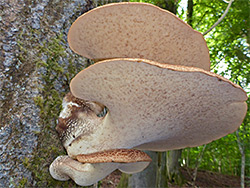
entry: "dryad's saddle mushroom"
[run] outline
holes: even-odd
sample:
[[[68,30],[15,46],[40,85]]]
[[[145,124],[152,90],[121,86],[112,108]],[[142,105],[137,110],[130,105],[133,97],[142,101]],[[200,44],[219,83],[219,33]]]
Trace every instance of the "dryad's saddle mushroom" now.
[[[201,35],[193,30],[183,22],[170,13],[148,4],[132,3],[119,3],[101,7],[91,11],[78,19],[73,25],[69,32],[69,41],[71,48],[81,55],[94,59],[108,59],[99,62],[83,70],[74,77],[70,84],[70,93],[64,97],[63,110],[60,114],[57,130],[68,155],[59,157],[50,165],[50,173],[54,178],[62,181],[71,178],[79,185],[90,185],[103,178],[116,169],[126,173],[133,173],[141,171],[147,167],[152,159],[139,149],[162,151],[196,146],[208,143],[235,131],[241,124],[245,116],[247,108],[246,102],[247,96],[241,87],[224,78],[209,71],[209,57],[206,44]],[[165,43],[160,43],[156,36],[149,37],[150,32],[154,33],[153,27],[158,36]],[[177,36],[171,32],[174,27],[177,31]],[[187,47],[191,37],[193,46]],[[119,36],[119,29],[125,30]],[[143,25],[146,30],[138,30]],[[189,32],[189,36],[184,35],[184,31]],[[107,107],[108,113],[103,113]],[[157,18],[153,22],[152,17]],[[92,19],[96,21],[92,25]],[[159,19],[160,23],[154,23]]]
[[[69,31],[68,36],[68,41],[72,50],[85,57],[96,60],[118,58],[142,58],[164,63],[189,66],[202,68],[206,70],[210,70],[210,60],[207,46],[202,34],[194,30],[180,19],[170,12],[150,4],[142,3],[123,3],[109,4],[92,10],[81,16],[74,22]]]
[[[107,107],[109,111],[105,117],[96,126],[95,131],[84,132],[81,139],[76,139],[69,144],[64,145],[70,157],[79,155],[117,148],[140,148],[161,151],[196,146],[210,142],[235,131],[242,122],[245,115],[247,106],[244,101],[247,99],[246,93],[237,85],[216,74],[197,68],[156,63],[148,60],[136,59],[114,59],[100,62],[80,72],[71,82],[70,86],[72,94],[78,98],[90,101],[97,101]]]

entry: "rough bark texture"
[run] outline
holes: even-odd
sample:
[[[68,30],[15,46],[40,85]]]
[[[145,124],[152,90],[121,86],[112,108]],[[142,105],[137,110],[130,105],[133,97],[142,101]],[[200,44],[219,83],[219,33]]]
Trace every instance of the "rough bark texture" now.
[[[167,170],[167,152],[158,152],[158,165],[157,182],[157,187],[168,187]]]
[[[32,169],[38,169],[33,159],[38,159],[38,153],[48,153],[44,156],[44,161],[39,167],[48,173],[47,166],[55,156],[51,155],[52,150],[44,151],[39,151],[40,146],[44,139],[50,141],[48,148],[53,146],[57,149],[59,153],[64,151],[59,141],[55,143],[49,139],[57,139],[57,135],[54,129],[54,121],[48,116],[43,118],[50,120],[49,125],[43,124],[43,120],[40,115],[43,113],[37,104],[34,99],[43,99],[43,89],[48,82],[53,82],[54,86],[50,92],[51,98],[57,91],[62,93],[69,88],[63,85],[66,81],[64,77],[61,82],[58,80],[54,82],[54,77],[58,76],[55,71],[46,82],[43,78],[47,72],[48,65],[37,68],[37,62],[49,62],[50,58],[48,55],[48,43],[54,41],[52,40],[61,34],[61,40],[58,45],[62,48],[65,58],[59,58],[58,66],[61,66],[66,72],[70,64],[69,60],[76,63],[85,61],[82,59],[75,60],[75,56],[67,46],[65,42],[67,32],[72,22],[80,15],[92,6],[90,1],[76,0],[71,1],[45,0],[34,1],[26,0],[5,0],[0,2],[1,11],[0,14],[0,42],[1,46],[0,57],[0,121],[1,125],[0,134],[0,187],[29,186],[34,186],[38,185],[45,186],[50,179],[44,179],[41,174]],[[49,138],[44,138],[43,135],[44,126],[48,127],[51,125]],[[54,47],[52,43],[50,47]],[[47,103],[43,100],[43,104]]]

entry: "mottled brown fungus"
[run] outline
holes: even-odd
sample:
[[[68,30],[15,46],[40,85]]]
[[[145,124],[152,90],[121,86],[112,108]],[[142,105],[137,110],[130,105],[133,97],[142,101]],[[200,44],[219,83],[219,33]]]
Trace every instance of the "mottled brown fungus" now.
[[[189,66],[194,67],[198,67],[206,70],[210,70],[210,66],[209,51],[202,34],[194,30],[187,24],[170,12],[150,4],[144,3],[126,2],[105,5],[94,9],[80,16],[72,25],[68,34],[68,39],[69,45],[73,51],[87,58],[96,60],[118,58],[142,58],[164,63]]]
[[[141,171],[147,167],[151,160],[146,154],[134,148],[157,151],[163,151],[188,147],[193,147],[208,143],[235,131],[243,121],[247,108],[246,102],[247,98],[246,94],[241,87],[222,77],[210,72],[210,65],[208,49],[203,36],[171,13],[152,5],[144,3],[116,3],[97,8],[79,17],[69,30],[68,39],[71,49],[77,53],[88,58],[96,60],[107,59],[93,65],[77,74],[70,84],[71,92],[64,98],[63,107],[57,126],[57,130],[69,156],[60,156],[50,165],[50,172],[53,178],[64,181],[71,178],[78,184],[84,186],[91,185],[102,179],[116,169],[126,173],[135,173]]]
[[[109,110],[106,116],[99,121],[98,129],[71,142],[71,146],[65,148],[70,156],[75,156],[81,154],[87,154],[117,148],[135,148],[161,151],[198,146],[215,140],[235,131],[241,124],[246,113],[247,107],[245,102],[247,98],[246,94],[241,87],[220,76],[202,69],[182,66],[163,64],[147,60],[139,59],[114,59],[100,62],[93,65],[77,74],[71,82],[70,86],[72,94],[78,98],[90,101],[97,101],[106,106]]]

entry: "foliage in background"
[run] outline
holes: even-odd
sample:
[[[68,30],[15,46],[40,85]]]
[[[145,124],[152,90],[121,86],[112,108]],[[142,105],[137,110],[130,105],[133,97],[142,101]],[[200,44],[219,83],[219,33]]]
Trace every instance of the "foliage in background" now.
[[[250,89],[250,46],[250,0],[235,0],[230,8],[228,13],[221,23],[205,36],[208,47],[210,51],[211,67],[211,71],[221,75],[240,85],[247,91],[249,97]],[[208,144],[204,152],[199,168],[202,169],[219,172],[225,174],[237,175],[240,176],[241,162],[241,154],[238,147],[236,134],[234,133]],[[224,0],[192,0],[174,0],[172,1],[178,8],[177,16],[187,22],[187,7],[180,7],[184,4],[188,7],[188,3],[193,2],[192,27],[196,30],[202,33],[206,31],[222,16],[228,5]],[[246,162],[245,175],[250,178],[250,101],[248,98],[248,111],[245,120],[238,130],[240,138],[241,144],[245,148]],[[191,168],[195,168],[197,164],[197,159],[202,151],[204,146],[184,149],[182,155],[182,165]],[[151,3],[160,7],[165,8],[166,2],[165,0],[131,0],[138,2],[144,2]]]
[[[228,13],[221,23],[205,36],[210,51],[211,65],[212,71],[225,77],[240,85],[248,92],[248,97],[250,90],[249,86],[250,80],[250,50],[249,46],[250,38],[250,2],[247,0],[237,0],[239,1],[234,1]],[[238,147],[236,134],[234,133],[211,143],[207,147],[204,153],[200,168],[203,169],[220,172],[224,174],[240,175],[241,163],[241,154]],[[211,27],[221,16],[224,12],[228,4],[221,0],[209,0],[205,1],[199,0],[194,1],[192,23],[194,29],[203,33]],[[239,130],[239,134],[242,146],[245,148],[246,162],[246,166],[245,170],[246,176],[250,177],[250,127],[249,98],[248,100],[248,111],[245,119]],[[201,147],[185,149],[183,152],[183,165],[188,167],[195,168],[196,163],[196,159],[202,149],[202,145]],[[185,12],[181,10],[180,15],[185,19]]]
[[[173,10],[178,8],[179,4],[182,1],[180,0],[130,0],[130,2],[141,2],[150,3],[162,8],[168,10]],[[175,15],[178,12],[174,12]]]
[[[41,138],[45,138],[43,142],[39,143],[38,152],[33,161],[24,161],[24,164],[32,171],[39,186],[71,186],[75,185],[72,181],[66,182],[61,182],[53,180],[50,176],[48,171],[48,167],[51,161],[57,156],[64,153],[63,147],[59,149],[53,147],[52,143],[58,142],[54,128],[56,123],[56,119],[60,110],[61,100],[67,90],[69,81],[78,70],[70,61],[66,70],[61,58],[66,56],[63,41],[59,36],[50,43],[42,45],[40,51],[48,57],[45,61],[39,62],[39,67],[43,69],[43,97],[34,99],[41,110],[41,116],[44,121],[42,123],[44,127],[43,131],[39,133]],[[225,76],[243,87],[250,92],[249,84],[250,80],[250,66],[249,62],[250,58],[249,50],[250,38],[249,32],[250,18],[249,12],[250,8],[248,0],[235,0],[227,15],[223,21],[205,37],[210,51],[212,71]],[[234,133],[211,143],[206,146],[199,168],[219,172],[226,174],[240,175],[241,155],[238,147],[236,134]],[[194,0],[192,23],[193,28],[203,33],[208,29],[220,18],[227,6],[223,0]],[[246,150],[246,167],[245,172],[250,178],[250,113],[248,109],[247,115],[239,130],[239,134],[242,144]],[[204,147],[200,147],[184,149],[182,153],[182,165],[191,168],[196,168],[197,160]],[[166,1],[162,0],[147,0],[142,2],[148,2],[164,8],[167,6]],[[185,20],[186,18],[186,7],[179,8],[178,16]],[[179,7],[180,0],[173,0],[173,6]],[[56,86],[58,82],[63,83],[64,89],[62,90]],[[57,63],[61,61],[62,65]],[[249,100],[248,105],[250,110]]]
[[[228,13],[221,23],[216,27],[207,35],[205,36],[210,52],[211,63],[211,67],[215,73],[219,73],[224,76],[225,75],[230,78],[234,82],[243,86],[243,87],[247,87],[250,81],[250,54],[249,50],[250,38],[250,2],[247,0],[237,0],[239,1],[234,1]],[[213,0],[204,1],[198,0],[200,1],[195,2],[194,9],[193,24],[195,29],[203,33],[208,29],[218,20],[225,10],[228,4],[221,0],[217,1]],[[224,68],[225,70],[220,71],[219,68]]]

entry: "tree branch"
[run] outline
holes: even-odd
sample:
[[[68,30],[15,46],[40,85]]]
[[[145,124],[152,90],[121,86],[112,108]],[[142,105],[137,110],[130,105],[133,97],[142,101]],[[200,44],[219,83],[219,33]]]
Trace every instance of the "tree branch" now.
[[[218,25],[224,18],[228,12],[230,7],[231,7],[232,3],[234,0],[230,0],[230,1],[224,13],[218,20],[214,25],[205,32],[204,31],[203,36],[207,34],[208,33]]]
[[[192,28],[197,28],[198,24],[199,26],[201,22],[204,18],[208,12],[207,10],[202,16],[195,26]]]

